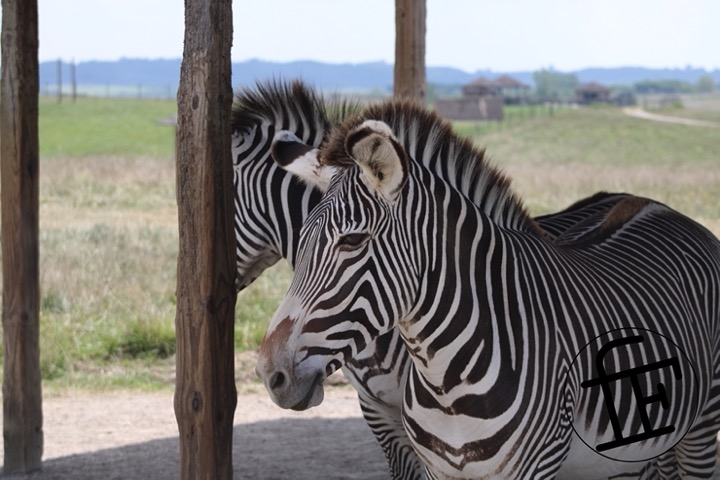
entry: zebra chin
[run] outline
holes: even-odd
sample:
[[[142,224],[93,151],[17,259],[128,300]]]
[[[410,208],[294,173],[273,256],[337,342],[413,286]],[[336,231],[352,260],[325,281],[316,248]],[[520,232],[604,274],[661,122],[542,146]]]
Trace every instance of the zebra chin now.
[[[324,390],[323,383],[324,377],[320,372],[311,384],[304,397],[300,401],[289,407],[291,409],[297,411],[302,411],[320,405],[324,399]]]
[[[282,408],[298,411],[302,411],[320,405],[324,398],[324,391],[323,384],[325,377],[324,371],[309,372],[305,375],[299,376],[294,376],[280,369],[267,370],[264,374],[259,366],[257,372],[274,403]]]

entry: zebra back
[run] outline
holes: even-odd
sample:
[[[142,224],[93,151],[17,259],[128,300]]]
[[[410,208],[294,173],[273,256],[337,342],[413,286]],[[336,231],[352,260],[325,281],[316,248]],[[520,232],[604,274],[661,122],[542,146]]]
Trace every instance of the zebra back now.
[[[323,165],[341,170],[303,227],[298,269],[287,296],[275,314],[257,366],[275,402],[286,407],[304,409],[322,401],[321,379],[363,350],[368,341],[397,326],[414,360],[405,393],[403,420],[417,452],[439,477],[552,477],[564,463],[571,470],[604,462],[573,439],[573,428],[595,445],[607,442],[617,430],[592,382],[605,346],[592,343],[610,332],[643,331],[659,335],[634,354],[610,354],[613,375],[638,370],[672,353],[673,344],[687,354],[691,367],[680,375],[690,389],[647,395],[653,385],[671,385],[673,371],[663,371],[637,388],[622,385],[614,396],[625,411],[652,403],[652,415],[661,423],[672,418],[678,430],[667,437],[624,449],[637,462],[642,454],[672,448],[681,472],[706,475],[714,460],[714,436],[718,427],[718,325],[720,321],[720,243],[708,230],[659,203],[635,197],[623,198],[592,221],[593,227],[560,246],[539,234],[504,178],[481,160],[483,156],[452,136],[437,118],[398,104],[377,108],[337,129],[320,153]],[[630,429],[630,438],[647,426],[642,415],[630,415],[618,427]],[[610,338],[608,345],[643,343],[636,334]],[[624,460],[612,461],[608,471],[626,467]]]

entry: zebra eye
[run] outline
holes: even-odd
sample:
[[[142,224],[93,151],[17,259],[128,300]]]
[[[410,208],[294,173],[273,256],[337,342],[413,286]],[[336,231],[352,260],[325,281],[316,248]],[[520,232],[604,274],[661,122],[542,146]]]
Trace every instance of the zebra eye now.
[[[368,233],[349,233],[341,236],[337,241],[337,246],[342,249],[347,250],[354,249],[360,247],[365,244],[370,237]]]

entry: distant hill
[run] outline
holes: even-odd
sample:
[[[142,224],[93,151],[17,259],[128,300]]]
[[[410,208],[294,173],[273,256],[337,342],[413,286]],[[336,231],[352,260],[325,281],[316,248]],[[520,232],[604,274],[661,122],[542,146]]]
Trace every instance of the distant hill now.
[[[351,64],[330,64],[312,61],[299,61],[284,63],[251,60],[232,64],[232,83],[234,88],[251,85],[257,80],[273,78],[302,78],[320,89],[332,91],[390,91],[392,87],[393,65],[382,62]],[[117,61],[95,61],[81,62],[76,65],[76,81],[79,86],[120,86],[141,88],[143,92],[159,91],[174,92],[178,85],[181,59],[121,59]],[[653,69],[638,67],[622,67],[618,68],[589,68],[573,72],[580,82],[593,81],[608,85],[630,85],[641,80],[678,80],[694,83],[703,75],[711,75],[716,83],[720,85],[720,70],[708,71],[696,68],[672,69]],[[487,70],[468,72],[456,68],[430,66],[427,70],[428,83],[440,85],[463,85],[478,77],[495,78],[506,73],[529,85],[533,85],[533,72],[498,72]],[[41,62],[40,67],[41,90],[45,92],[55,91],[57,83],[57,62]],[[69,90],[70,64],[62,63],[63,91]]]

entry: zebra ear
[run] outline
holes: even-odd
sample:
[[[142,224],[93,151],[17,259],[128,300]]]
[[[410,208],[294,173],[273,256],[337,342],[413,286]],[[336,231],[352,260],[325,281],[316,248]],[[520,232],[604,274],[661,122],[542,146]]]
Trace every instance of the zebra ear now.
[[[271,147],[271,155],[273,159],[280,167],[296,176],[306,183],[323,191],[327,190],[331,179],[335,169],[331,167],[324,167],[320,166],[318,155],[318,149],[310,146],[302,142],[296,135],[289,131],[283,130],[276,134]]]
[[[379,193],[389,202],[393,202],[397,197],[407,181],[408,173],[408,160],[404,149],[397,140],[389,126],[384,122],[373,120],[367,120],[350,132],[345,141],[345,148],[349,155],[363,170],[365,179],[369,187]]]

